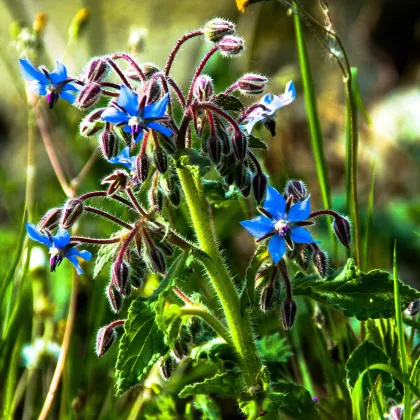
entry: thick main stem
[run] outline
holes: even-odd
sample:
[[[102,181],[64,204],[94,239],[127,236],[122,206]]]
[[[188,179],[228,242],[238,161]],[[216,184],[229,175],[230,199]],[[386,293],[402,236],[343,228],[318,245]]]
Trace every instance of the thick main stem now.
[[[200,247],[211,258],[203,258],[203,263],[217,294],[223,309],[231,336],[231,341],[236,351],[244,378],[248,387],[254,386],[260,383],[261,364],[258,357],[249,317],[247,313],[241,316],[239,297],[218,248],[216,239],[212,231],[209,220],[208,207],[201,190],[201,185],[195,181],[189,169],[185,168],[178,168],[177,170],[185,196]]]

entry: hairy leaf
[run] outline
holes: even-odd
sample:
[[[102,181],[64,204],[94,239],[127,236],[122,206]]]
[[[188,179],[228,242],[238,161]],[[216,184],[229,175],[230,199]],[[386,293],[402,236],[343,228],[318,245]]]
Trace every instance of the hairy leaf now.
[[[211,168],[211,163],[209,159],[205,157],[203,157],[200,153],[195,150],[191,148],[181,150],[183,152],[179,152],[177,156],[178,160],[178,164],[181,167],[189,166],[192,169],[191,167],[196,167],[198,171],[198,174],[194,173],[192,174],[203,177]]]
[[[268,149],[266,143],[265,143],[259,138],[252,135],[248,135],[250,136],[247,136],[248,140],[248,146],[251,148],[267,150]]]
[[[420,389],[420,358],[418,358],[413,367],[410,378],[410,382],[412,382],[414,386]]]
[[[196,409],[202,412],[201,420],[222,420],[222,416],[219,408],[213,399],[207,396],[202,394],[197,394],[194,399],[193,404]]]
[[[119,246],[119,243],[112,243],[114,244],[109,244],[101,246],[98,252],[96,257],[93,278],[96,278],[99,274],[113,258]]]
[[[382,379],[379,375],[373,387],[372,391],[369,396],[367,407],[367,420],[377,420],[383,418],[383,414],[387,412],[387,399],[383,391],[383,383]]]
[[[229,359],[233,357],[231,346],[222,338],[216,338],[196,347],[191,350],[190,357],[195,360],[205,359],[209,359],[215,361],[220,358],[225,359]]]
[[[226,111],[241,111],[244,107],[241,101],[236,97],[232,95],[220,94],[218,94],[214,96],[213,95],[212,102],[217,105],[221,108]]]
[[[279,333],[264,337],[256,342],[258,352],[262,362],[265,363],[273,362],[276,363],[286,363],[289,357],[290,357],[294,354],[291,351],[289,346],[286,341],[286,338],[282,338]]]
[[[294,295],[306,296],[340,310],[348,317],[356,317],[360,320],[365,320],[369,318],[389,318],[395,315],[393,278],[390,273],[380,270],[373,270],[367,273],[361,272],[352,259],[349,259],[345,266],[323,280],[316,275],[297,274],[292,281]],[[406,308],[412,301],[420,298],[420,292],[402,283],[400,285],[401,307]]]

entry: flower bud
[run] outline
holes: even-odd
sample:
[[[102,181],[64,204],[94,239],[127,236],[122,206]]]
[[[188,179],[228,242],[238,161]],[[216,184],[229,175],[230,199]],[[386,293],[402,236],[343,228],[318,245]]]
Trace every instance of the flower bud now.
[[[126,285],[129,281],[129,276],[130,272],[128,264],[122,259],[118,258],[113,264],[111,270],[111,276],[112,282],[123,296],[125,296],[126,289]]]
[[[420,300],[416,300],[412,302],[411,302],[406,311],[406,312],[409,316],[413,317],[417,316],[420,311]]]
[[[153,154],[154,162],[156,167],[161,174],[163,174],[167,172],[168,168],[168,160],[167,156],[165,152],[162,148],[158,147],[156,147]]]
[[[115,170],[113,173],[102,180],[102,184],[108,183],[109,185],[107,192],[108,195],[111,196],[119,191],[125,191],[127,187],[131,186],[131,179],[127,172],[123,170]]]
[[[233,35],[235,32],[235,25],[231,22],[224,19],[216,18],[211,20],[204,26],[203,31],[205,36],[209,41],[214,43],[218,42],[227,35]]]
[[[157,133],[157,137],[160,145],[167,153],[171,155],[175,153],[177,149],[175,135],[168,137],[161,133],[157,131],[155,131],[155,136]]]
[[[59,221],[61,216],[62,208],[54,208],[47,211],[47,212],[38,223],[36,228],[40,231],[41,231],[45,229],[50,231],[56,229],[54,228],[58,227]]]
[[[320,250],[316,250],[313,256],[313,261],[315,269],[318,274],[321,278],[325,277],[327,273],[328,263],[328,258],[325,252],[319,249]]]
[[[213,85],[212,81],[210,77],[206,75],[200,75],[196,80],[193,87],[193,94],[196,99],[201,102],[206,101],[212,96],[213,92]]]
[[[123,304],[123,298],[121,294],[118,291],[114,284],[111,282],[108,286],[106,290],[106,294],[112,310],[114,313],[118,313],[121,309]]]
[[[273,296],[274,298],[274,287],[272,286],[268,286],[263,289],[263,290],[261,294],[261,298],[260,305],[262,311],[267,311],[271,309],[273,305],[274,301]]]
[[[171,203],[173,206],[177,207],[180,205],[181,197],[181,189],[179,185],[179,181],[175,175],[173,176],[167,177],[163,179],[162,179],[161,183],[163,190]]]
[[[117,336],[116,331],[112,328],[108,328],[110,327],[107,326],[103,327],[98,331],[96,345],[96,352],[98,356],[99,357],[103,356],[110,348],[112,345],[116,340]]]
[[[220,122],[219,118],[215,117],[214,120],[216,132],[216,134],[219,139],[221,143],[222,149],[222,155],[226,155],[230,154],[231,150],[230,138],[224,125]]]
[[[247,154],[248,141],[246,136],[240,131],[236,132],[235,132],[232,138],[232,145],[234,153],[236,157],[240,162],[244,161]]]
[[[351,230],[350,223],[348,219],[349,218],[339,216],[334,219],[333,224],[333,228],[336,235],[339,240],[345,247],[349,248],[351,243]]]
[[[228,185],[232,185],[235,181],[235,174],[236,170],[228,173],[225,177],[225,181]]]
[[[222,156],[220,161],[216,168],[219,173],[221,176],[225,176],[232,171],[235,166],[236,162],[233,153],[228,155]]]
[[[252,180],[252,184],[254,196],[257,202],[257,203],[261,203],[265,197],[267,185],[267,177],[261,172],[257,172],[254,176]]]
[[[150,188],[149,193],[149,202],[152,207],[156,207],[159,211],[162,211],[163,207],[163,203],[164,197],[162,190],[157,186],[155,187]]]
[[[136,163],[136,171],[138,180],[142,183],[145,182],[148,176],[150,166],[150,162],[148,157],[146,153],[141,153],[137,156]]]
[[[166,266],[165,259],[163,254],[158,248],[153,246],[149,249],[148,256],[150,262],[152,266],[152,267],[155,271],[164,275],[166,272]]]
[[[305,185],[303,181],[297,180],[289,180],[286,186],[285,190],[285,194],[288,196],[292,196],[295,203],[296,202],[300,202],[304,200],[306,198],[307,194],[307,190]]]
[[[155,64],[149,63],[144,63],[139,66],[146,79],[146,80],[150,79],[153,75],[154,74],[161,71]],[[136,69],[135,69],[131,67],[124,73],[126,77],[136,81],[141,82],[142,80],[139,74]]]
[[[106,108],[99,108],[94,110],[90,113],[84,117],[80,124],[79,130],[81,135],[85,137],[89,137],[93,135],[99,131],[105,124],[105,122],[101,120],[101,115]]]
[[[161,360],[159,367],[160,368],[160,372],[164,380],[169,380],[172,374],[173,368],[173,363],[171,358],[170,357],[166,357],[166,358]]]
[[[104,156],[108,160],[114,157],[118,154],[118,141],[116,136],[113,130],[109,129],[105,129],[101,134],[99,140],[100,148]]]
[[[239,92],[244,95],[248,95],[259,94],[263,93],[265,89],[268,82],[268,78],[264,76],[257,74],[250,73],[243,76],[239,79],[237,83]]]
[[[136,288],[136,289],[141,287],[143,283],[144,279],[144,271],[142,267],[138,266],[131,265],[131,269],[130,280],[129,278],[132,287]]]
[[[208,139],[207,140],[207,147],[208,153],[213,163],[217,165],[219,163],[221,156],[222,151],[222,147],[221,143],[219,139],[216,135],[210,135]]]
[[[183,360],[184,358],[188,356],[189,352],[188,350],[188,346],[185,342],[184,340],[178,339],[177,339],[173,348],[172,347],[172,352],[175,358],[179,360]]]
[[[229,57],[237,55],[241,53],[244,49],[244,43],[243,39],[235,36],[226,36],[218,43],[218,47],[221,54],[225,57]]]
[[[296,315],[297,310],[297,306],[294,300],[292,299],[287,299],[283,302],[282,309],[282,321],[284,329],[289,330],[291,329],[294,323]]]
[[[238,188],[242,191],[242,190],[247,188],[251,183],[251,178],[250,173],[245,166],[241,165],[238,165],[235,171],[235,183]]]
[[[157,245],[160,250],[166,255],[169,256],[173,256],[174,252],[174,248],[173,247],[170,243],[166,242],[159,242]]]
[[[103,81],[106,77],[109,70],[109,66],[106,60],[102,58],[95,58],[89,62],[86,72],[85,76],[85,80],[92,82],[99,82]]]
[[[64,206],[61,213],[60,227],[64,229],[69,229],[78,220],[81,215],[83,211],[84,207],[83,201],[76,198],[67,201]]]
[[[101,85],[95,82],[91,82],[83,87],[77,97],[75,101],[75,105],[80,109],[85,109],[89,108],[95,104],[101,97],[102,91]]]

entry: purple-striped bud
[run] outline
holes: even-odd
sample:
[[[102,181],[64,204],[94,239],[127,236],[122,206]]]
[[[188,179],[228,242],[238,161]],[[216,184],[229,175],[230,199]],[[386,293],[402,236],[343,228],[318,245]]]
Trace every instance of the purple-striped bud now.
[[[99,142],[100,148],[102,152],[106,159],[110,159],[114,157],[118,154],[118,141],[116,136],[113,130],[109,129],[105,129],[101,134],[99,138]]]
[[[221,142],[217,136],[215,135],[210,135],[207,140],[207,147],[208,153],[213,163],[217,165],[220,161],[222,152],[222,146]]]
[[[235,171],[235,183],[238,188],[242,191],[242,190],[247,189],[248,185],[250,186],[251,184],[251,177],[250,173],[246,167],[242,165],[238,165]]]
[[[157,137],[160,145],[167,153],[171,155],[175,153],[177,149],[176,142],[176,136],[174,135],[170,137],[168,137],[161,133],[156,131],[155,136],[157,133]]]
[[[161,71],[155,64],[151,63],[144,63],[139,66],[140,69],[144,75],[146,79],[146,80],[150,79],[153,75],[154,74]],[[131,67],[124,73],[126,77],[136,81],[141,82],[142,80],[137,70]]]
[[[351,227],[348,218],[339,216],[334,219],[333,224],[333,228],[336,235],[339,240],[345,247],[349,248],[351,243]]]
[[[257,74],[250,73],[246,74],[239,79],[237,83],[239,92],[244,95],[250,95],[259,94],[263,93],[266,87],[268,82],[268,78],[264,76]]]
[[[89,108],[95,104],[101,97],[102,91],[101,85],[95,82],[92,82],[83,87],[83,88],[78,95],[75,101],[75,106],[83,110]]]
[[[173,348],[172,347],[172,352],[174,356],[177,360],[182,360],[187,357],[189,353],[188,348],[188,346],[185,341],[181,339],[177,339]]]
[[[157,186],[152,188],[149,191],[149,202],[151,206],[156,208],[159,210],[157,211],[162,211],[163,207],[163,203],[164,197],[162,190]]]
[[[130,272],[128,264],[122,259],[117,259],[113,264],[111,270],[111,276],[112,282],[118,290],[123,296],[126,296],[125,291],[126,293],[126,286],[129,281],[129,276]]]
[[[162,359],[159,365],[160,372],[164,380],[169,380],[172,374],[173,368],[173,363],[171,357],[167,357],[163,359]]]
[[[144,280],[145,274],[143,268],[138,264],[133,265],[132,263],[131,267],[130,282],[132,287],[136,289],[142,286]]]
[[[76,198],[67,201],[62,209],[60,223],[60,227],[64,229],[69,229],[79,218],[83,212],[84,206],[84,202]]]
[[[92,82],[100,82],[105,79],[107,75],[109,70],[109,66],[106,60],[102,58],[95,58],[89,62],[85,75],[85,80]]]
[[[110,327],[106,326],[104,327],[103,327],[98,331],[96,345],[96,352],[98,357],[102,356],[109,350],[112,345],[116,340],[117,336],[116,331],[112,328],[108,328]]]
[[[148,258],[150,262],[152,267],[155,271],[159,273],[164,274],[166,273],[166,266],[165,259],[163,254],[158,248],[153,246],[149,250],[148,254]]]
[[[228,155],[231,151],[231,147],[229,135],[225,127],[220,121],[218,117],[214,117],[214,123],[217,137],[218,137],[221,143],[222,149],[222,154],[224,155]]]
[[[299,202],[303,201],[306,197],[307,195],[307,191],[306,186],[303,181],[297,180],[290,180],[287,184],[285,190],[285,194],[288,196],[292,196],[294,201],[295,202]]]
[[[215,43],[221,40],[227,35],[233,35],[235,32],[235,25],[231,22],[227,20],[219,18],[216,18],[211,20],[203,27],[203,31],[206,38],[211,42]]]
[[[225,36],[218,44],[218,47],[221,54],[225,57],[229,57],[237,55],[241,53],[244,49],[244,43],[243,39],[235,36],[233,36],[227,35],[229,36]]]
[[[173,256],[174,252],[174,248],[173,247],[170,243],[166,242],[159,242],[157,245],[162,252],[166,255],[169,256]]]
[[[123,298],[122,296],[117,289],[113,282],[112,283],[111,281],[106,290],[106,294],[112,310],[114,313],[118,313],[121,309],[123,304]]]
[[[252,180],[252,184],[254,196],[257,202],[257,203],[261,203],[265,197],[267,185],[267,177],[261,172],[257,172],[254,176]]]
[[[234,156],[233,153],[224,156],[222,155],[221,159],[217,167],[217,170],[221,176],[225,176],[232,171],[236,164],[236,161]]]
[[[156,147],[153,154],[154,162],[156,167],[158,171],[162,174],[166,173],[168,169],[168,160],[167,156],[165,152],[162,148],[158,147]]]
[[[321,278],[323,278],[326,276],[328,267],[328,259],[327,254],[323,251],[319,249],[317,250],[316,250],[313,256],[313,263],[316,271]]]
[[[206,75],[200,75],[196,80],[193,87],[193,94],[196,99],[201,102],[206,101],[212,96],[213,92],[213,85],[212,81],[210,77]]]
[[[294,300],[292,299],[287,299],[283,302],[282,307],[282,321],[284,329],[289,330],[291,329],[294,323],[296,315],[297,310],[297,306]]]
[[[274,300],[274,287],[272,286],[268,286],[263,289],[263,290],[261,294],[261,299],[260,304],[261,310],[265,312],[266,311],[270,310],[273,306]]]
[[[137,156],[136,161],[136,172],[138,180],[138,181],[142,183],[145,182],[148,176],[150,166],[150,162],[148,157],[146,153],[141,153]]]
[[[101,119],[101,115],[106,108],[99,108],[94,110],[90,113],[84,117],[80,124],[79,129],[81,135],[85,137],[89,137],[97,133],[106,123]]]
[[[54,208],[47,211],[47,212],[38,223],[36,228],[40,231],[41,231],[45,229],[49,231],[51,231],[58,227],[60,218],[61,216],[62,208]]]
[[[234,153],[237,159],[242,163],[245,159],[247,154],[248,142],[247,138],[243,132],[239,131],[235,132],[232,138],[232,145]]]

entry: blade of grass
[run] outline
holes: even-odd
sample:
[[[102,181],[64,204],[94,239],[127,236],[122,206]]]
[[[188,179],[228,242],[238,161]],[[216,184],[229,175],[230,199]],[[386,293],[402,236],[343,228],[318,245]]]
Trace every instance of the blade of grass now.
[[[376,160],[372,163],[371,181],[369,194],[367,215],[365,232],[364,245],[363,259],[362,270],[366,271],[368,267],[368,260],[370,240],[370,232],[372,224],[373,217],[374,201],[374,186],[375,180]]]
[[[397,272],[397,258],[396,241],[394,244],[393,266],[394,286],[395,313],[396,318],[398,338],[401,356],[401,361],[403,377],[404,393],[404,419],[411,419],[411,395],[409,383],[409,378],[408,363],[405,342],[405,336],[403,324],[400,300],[400,294],[398,277]]]

